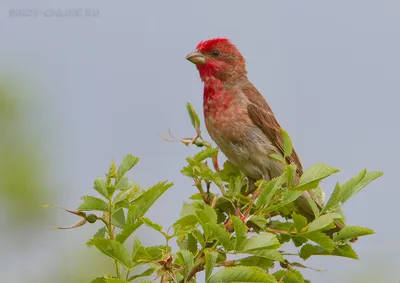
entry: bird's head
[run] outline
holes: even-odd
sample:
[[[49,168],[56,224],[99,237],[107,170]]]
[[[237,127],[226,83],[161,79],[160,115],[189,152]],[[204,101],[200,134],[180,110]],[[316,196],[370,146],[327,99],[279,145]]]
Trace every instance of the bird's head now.
[[[205,82],[209,77],[214,77],[222,81],[228,81],[232,79],[236,79],[239,77],[245,77],[247,73],[245,64],[245,60],[235,45],[230,42],[227,38],[214,38],[206,41],[202,41],[197,45],[196,49],[187,55],[186,59],[195,64],[199,71],[201,79]]]

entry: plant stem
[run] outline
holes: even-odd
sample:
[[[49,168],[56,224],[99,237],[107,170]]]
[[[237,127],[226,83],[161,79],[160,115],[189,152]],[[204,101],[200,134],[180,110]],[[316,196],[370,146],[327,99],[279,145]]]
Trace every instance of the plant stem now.
[[[114,233],[112,225],[112,199],[110,195],[109,201],[109,205],[108,220],[108,229],[110,240],[115,240]],[[116,271],[117,277],[121,279],[121,275],[118,262],[116,259],[114,260]]]

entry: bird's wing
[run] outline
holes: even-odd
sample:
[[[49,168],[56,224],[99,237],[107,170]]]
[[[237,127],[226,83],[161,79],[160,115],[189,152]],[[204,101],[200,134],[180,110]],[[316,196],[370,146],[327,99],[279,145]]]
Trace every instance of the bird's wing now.
[[[248,113],[251,119],[256,126],[262,130],[262,131],[276,147],[283,156],[284,152],[284,147],[283,138],[280,126],[267,102],[266,102],[264,98],[250,82],[249,84],[242,88],[242,90],[250,102],[247,108]],[[303,171],[301,163],[299,158],[295,150],[293,148],[292,155],[287,157],[286,160],[289,163],[294,163],[297,167],[297,172],[299,176],[302,175]]]

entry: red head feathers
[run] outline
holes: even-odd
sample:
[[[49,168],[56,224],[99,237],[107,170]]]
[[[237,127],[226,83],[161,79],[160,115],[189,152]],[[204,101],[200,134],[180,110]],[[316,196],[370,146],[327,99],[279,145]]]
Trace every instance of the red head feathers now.
[[[197,45],[196,50],[190,53],[187,57],[187,59],[197,65],[201,77],[203,81],[208,80],[209,77],[214,77],[222,81],[224,81],[242,76],[246,76],[245,60],[235,45],[230,42],[228,38],[213,38],[213,39],[202,41]]]

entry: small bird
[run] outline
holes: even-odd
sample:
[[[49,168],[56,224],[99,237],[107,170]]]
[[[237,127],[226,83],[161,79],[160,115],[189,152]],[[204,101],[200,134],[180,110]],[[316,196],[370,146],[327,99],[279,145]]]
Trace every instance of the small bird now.
[[[280,125],[266,100],[248,79],[245,60],[235,45],[226,38],[216,38],[202,41],[197,45],[196,49],[187,55],[186,59],[195,64],[200,74],[200,77],[204,84],[203,107],[206,127],[211,137],[230,162],[245,174],[249,181],[249,193],[255,190],[254,182],[258,180],[269,180],[282,174],[285,169],[285,164],[269,156],[273,154],[279,154],[283,156],[284,150],[283,138]],[[312,210],[307,200],[310,196],[318,204],[316,197],[310,191],[305,191],[296,203],[301,213],[310,220],[314,218]],[[303,172],[302,165],[294,148],[291,155],[285,162],[295,164],[297,168],[297,181]],[[342,225],[338,221],[337,226]]]

